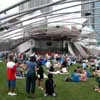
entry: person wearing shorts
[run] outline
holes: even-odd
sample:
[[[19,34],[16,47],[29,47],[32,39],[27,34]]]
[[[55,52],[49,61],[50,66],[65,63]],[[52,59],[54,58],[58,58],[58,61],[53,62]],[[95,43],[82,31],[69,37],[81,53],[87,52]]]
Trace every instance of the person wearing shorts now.
[[[13,61],[13,55],[10,55],[9,57],[9,61],[7,63],[7,73],[8,87],[8,95],[13,96],[17,95],[16,94],[15,92],[16,82],[16,65]]]
[[[40,61],[38,64],[37,72],[38,84],[39,88],[43,90],[43,85],[42,87],[44,77],[43,73],[44,75],[44,69],[43,71],[42,63]]]

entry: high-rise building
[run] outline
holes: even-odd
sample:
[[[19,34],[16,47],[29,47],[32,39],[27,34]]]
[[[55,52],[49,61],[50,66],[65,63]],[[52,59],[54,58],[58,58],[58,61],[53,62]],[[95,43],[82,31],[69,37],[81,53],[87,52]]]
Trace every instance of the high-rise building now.
[[[90,27],[94,28],[94,23],[93,25],[94,21],[94,8],[93,10],[94,6],[94,2],[91,2],[94,0],[81,0],[82,2],[82,13],[81,13],[83,17],[87,18],[87,22],[86,25],[88,26],[92,26]]]
[[[87,1],[82,0],[83,5],[82,6],[82,16],[86,17],[88,20],[86,24],[89,26],[93,26],[92,27],[95,31],[96,35],[96,39],[99,43],[100,41],[100,28],[99,30],[100,24],[100,4],[99,0],[97,1],[99,2],[95,2],[96,1],[94,0],[85,0]],[[85,2],[88,2],[88,4],[86,4],[84,5]],[[89,2],[93,1],[94,1],[93,3],[89,3]]]
[[[96,38],[99,43],[100,41],[100,2],[95,2],[95,6],[94,15],[94,19],[95,21],[94,22],[96,34]]]

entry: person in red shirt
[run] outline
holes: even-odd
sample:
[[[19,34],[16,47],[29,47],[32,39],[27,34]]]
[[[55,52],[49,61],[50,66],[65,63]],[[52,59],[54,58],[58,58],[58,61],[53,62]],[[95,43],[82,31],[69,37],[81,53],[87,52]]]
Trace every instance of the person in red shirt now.
[[[17,95],[16,94],[15,92],[16,82],[16,70],[17,62],[15,65],[15,62],[13,60],[13,55],[10,55],[9,57],[9,61],[7,63],[7,74],[8,86],[9,92],[8,90],[8,95],[13,96]]]

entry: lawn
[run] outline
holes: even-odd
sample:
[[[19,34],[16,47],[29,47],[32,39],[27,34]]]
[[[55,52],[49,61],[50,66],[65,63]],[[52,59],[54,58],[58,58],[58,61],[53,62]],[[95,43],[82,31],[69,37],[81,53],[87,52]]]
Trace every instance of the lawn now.
[[[86,82],[81,82],[77,83],[71,82],[64,82],[64,79],[65,75],[56,75],[55,74],[54,79],[56,83],[56,90],[55,88],[57,95],[56,97],[44,97],[43,95],[43,91],[42,91],[38,88],[36,88],[36,93],[34,98],[29,98],[25,96],[25,82],[24,78],[23,80],[17,80],[17,82],[16,91],[18,95],[13,97],[7,95],[7,88],[6,73],[6,69],[5,64],[0,62],[0,100],[100,100],[100,93],[95,92],[93,89],[94,85],[96,85],[95,79],[93,78],[88,79],[88,81]],[[71,68],[70,70],[72,70]]]

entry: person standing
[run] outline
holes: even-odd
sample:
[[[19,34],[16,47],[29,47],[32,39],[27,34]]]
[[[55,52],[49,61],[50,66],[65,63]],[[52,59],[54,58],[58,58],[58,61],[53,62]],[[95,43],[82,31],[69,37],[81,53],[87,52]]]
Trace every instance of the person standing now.
[[[54,88],[57,86],[54,84],[53,75],[52,74],[48,74],[48,78],[45,82],[45,92],[44,96],[56,96],[56,92],[55,94]]]
[[[42,90],[43,90],[43,83],[44,75],[44,71],[41,61],[38,61],[37,72],[37,79],[39,80],[37,80],[39,88]]]
[[[9,57],[9,61],[7,63],[7,77],[8,83],[8,87],[9,91],[8,89],[8,95],[13,96],[17,95],[16,94],[15,92],[16,82],[16,65],[13,60],[13,55],[10,55]]]
[[[27,96],[29,96],[31,92],[32,96],[34,96],[35,91],[36,77],[36,65],[37,67],[36,61],[36,57],[35,56],[31,56],[29,61],[26,62],[27,67],[26,80],[26,90]]]
[[[96,76],[96,80],[98,84],[97,88],[95,88],[95,91],[100,92],[100,68],[98,66],[95,72]]]
[[[83,69],[87,67],[87,65],[85,61],[83,61],[82,66]]]

